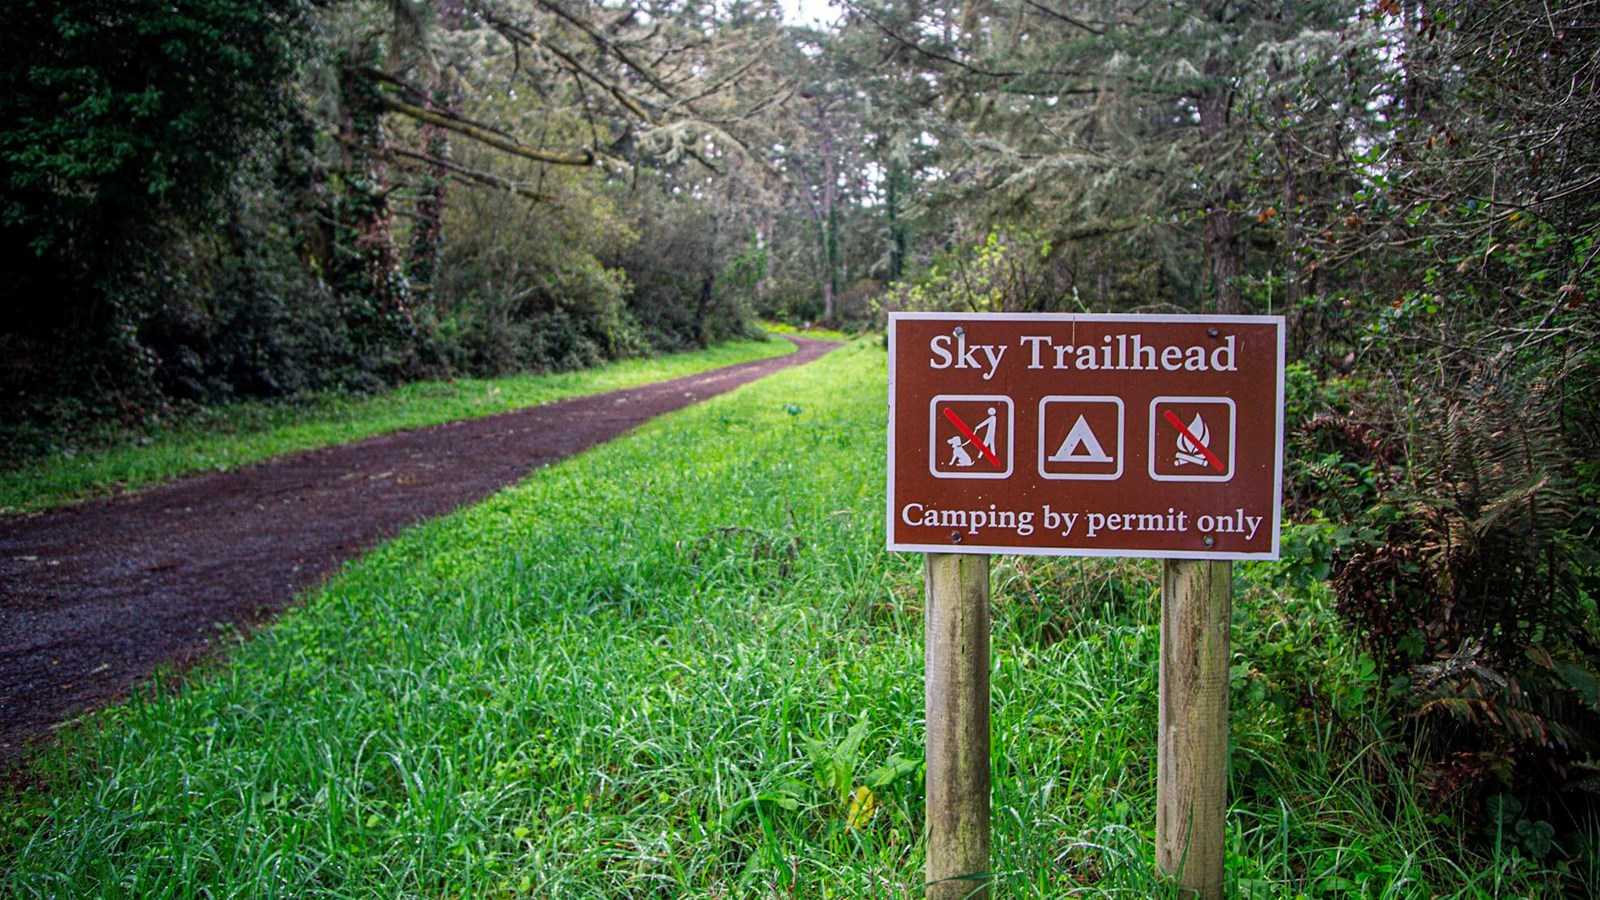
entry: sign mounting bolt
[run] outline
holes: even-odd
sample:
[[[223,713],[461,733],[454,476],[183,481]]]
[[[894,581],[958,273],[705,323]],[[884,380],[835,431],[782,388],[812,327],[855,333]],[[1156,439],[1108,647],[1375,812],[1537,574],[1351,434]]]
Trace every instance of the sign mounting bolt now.
[[[1209,328],[1208,331],[1208,336],[1215,338],[1220,335],[1220,330],[1216,328]]]
[[[962,542],[962,534],[958,531],[953,531],[950,536],[951,542],[958,544]]]
[[[1216,542],[1214,536],[1210,535],[1207,535],[1202,538],[1202,542],[1205,547],[1209,548],[1214,546]]]
[[[953,333],[956,336],[962,336],[965,334],[965,330],[964,326],[958,326],[954,328]]]

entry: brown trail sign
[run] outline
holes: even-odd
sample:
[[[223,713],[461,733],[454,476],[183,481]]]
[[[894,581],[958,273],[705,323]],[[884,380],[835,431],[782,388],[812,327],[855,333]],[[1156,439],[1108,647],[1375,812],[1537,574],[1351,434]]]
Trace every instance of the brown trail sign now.
[[[988,897],[988,554],[1164,557],[1158,755],[1157,861],[1187,895],[1221,898],[1227,731],[1228,620],[1231,598],[1230,560],[1278,558],[1281,498],[1284,349],[1282,317],[896,313],[889,320],[889,441],[887,532],[889,549],[927,553],[927,897]]]
[[[1267,560],[1277,557],[1281,484],[1283,342],[1280,318],[1210,317],[895,314],[890,323],[889,548],[912,551]]]

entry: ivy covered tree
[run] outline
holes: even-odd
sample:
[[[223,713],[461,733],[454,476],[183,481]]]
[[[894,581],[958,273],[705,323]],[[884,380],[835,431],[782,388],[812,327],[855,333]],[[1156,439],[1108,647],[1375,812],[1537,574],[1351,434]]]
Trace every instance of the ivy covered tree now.
[[[139,343],[138,329],[161,300],[160,254],[177,229],[217,212],[219,198],[242,164],[259,156],[262,145],[285,140],[285,124],[294,119],[291,91],[295,70],[306,52],[310,3],[249,0],[93,0],[71,4],[24,0],[10,5],[0,51],[0,232],[17,262],[10,275],[13,301],[0,308],[0,358],[5,358],[0,406],[26,410],[53,380],[59,393],[136,403],[152,401],[156,359]]]

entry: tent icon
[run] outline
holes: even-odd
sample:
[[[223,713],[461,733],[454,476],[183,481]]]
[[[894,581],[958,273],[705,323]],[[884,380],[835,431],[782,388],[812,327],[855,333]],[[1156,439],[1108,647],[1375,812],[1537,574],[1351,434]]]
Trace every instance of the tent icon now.
[[[1041,399],[1039,407],[1037,460],[1040,477],[1054,480],[1115,480],[1122,475],[1124,450],[1124,408],[1120,397],[1102,395],[1088,396],[1051,395]]]
[[[1106,463],[1114,462],[1114,458],[1105,453],[1102,445],[1094,433],[1085,416],[1080,414],[1072,428],[1055,453],[1048,458],[1048,462],[1083,462]]]

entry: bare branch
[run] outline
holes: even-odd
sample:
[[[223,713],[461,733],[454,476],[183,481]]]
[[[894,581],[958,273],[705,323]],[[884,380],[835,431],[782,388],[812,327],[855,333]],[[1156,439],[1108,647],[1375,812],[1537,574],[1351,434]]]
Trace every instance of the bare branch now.
[[[480,6],[479,11],[484,20],[509,41],[542,47],[560,59],[570,71],[589,80],[609,94],[631,114],[649,123],[654,123],[654,117],[645,109],[643,101],[634,97],[617,83],[598,74],[579,60],[574,54],[484,6]]]
[[[495,174],[468,167],[453,161],[392,146],[381,149],[371,147],[336,131],[329,131],[329,135],[342,144],[368,156],[393,164],[414,168],[418,165],[435,166],[447,170],[461,180],[469,183],[503,190],[539,202],[552,202],[556,199],[551,195],[539,193]]]
[[[595,154],[589,149],[572,152],[559,152],[536,149],[502,137],[478,125],[439,114],[407,103],[385,92],[379,92],[378,96],[383,104],[389,109],[415,119],[458,133],[484,144],[514,155],[531,160],[555,165],[590,166],[595,163]]]
[[[1045,6],[1035,0],[1023,0],[1026,4],[1053,18],[1098,36],[1104,36],[1107,32],[1103,29],[1098,29],[1085,22],[1080,21],[1060,12]]]
[[[563,5],[555,0],[536,0],[539,5],[586,34],[604,49],[614,54],[624,64],[634,71],[650,85],[670,97],[673,92],[669,86],[660,80],[653,67],[637,63],[626,54],[617,43],[594,28],[591,24],[567,10]]]

